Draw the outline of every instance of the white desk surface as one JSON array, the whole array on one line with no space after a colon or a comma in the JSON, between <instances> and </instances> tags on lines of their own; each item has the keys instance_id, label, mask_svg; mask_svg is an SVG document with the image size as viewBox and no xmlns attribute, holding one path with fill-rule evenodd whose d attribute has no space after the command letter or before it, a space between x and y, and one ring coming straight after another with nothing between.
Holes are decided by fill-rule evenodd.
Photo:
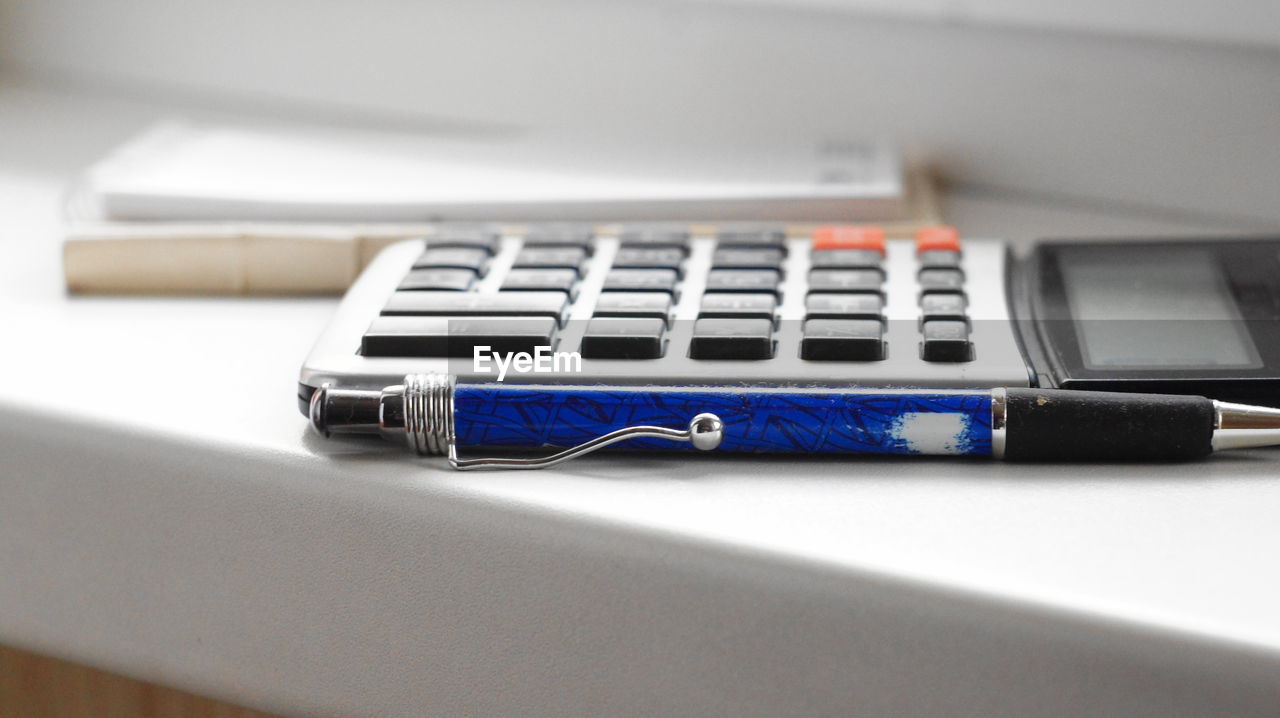
<instances>
[{"instance_id":1,"label":"white desk surface","mask_svg":"<svg viewBox=\"0 0 1280 718\"><path fill-rule=\"evenodd\" d=\"M298 365L335 305L335 299L182 299L67 297L61 286L57 201L70 173L169 108L0 85L0 316L0 642L41 651L254 707L298 715L894 715L1275 715L1280 696L1280 451L1239 452L1188 465L1019 466L977 461L759 458L588 458L544 472L456 473L382 443L313 439L294 399ZM1037 235L1189 233L1232 229L993 197L949 195L946 215L968 233L1028 240Z\"/></svg>"}]
</instances>

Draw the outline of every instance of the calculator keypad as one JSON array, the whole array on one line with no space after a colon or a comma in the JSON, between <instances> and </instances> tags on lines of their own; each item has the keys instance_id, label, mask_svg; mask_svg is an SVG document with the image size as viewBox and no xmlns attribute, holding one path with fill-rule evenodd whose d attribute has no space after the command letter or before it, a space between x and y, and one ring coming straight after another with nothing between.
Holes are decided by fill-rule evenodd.
<instances>
[{"instance_id":1,"label":"calculator keypad","mask_svg":"<svg viewBox=\"0 0 1280 718\"><path fill-rule=\"evenodd\" d=\"M514 268L507 273L501 286L503 291L520 290L535 290L558 291L564 292L572 297L576 296L576 287L579 277L578 271L571 269L554 268L550 269Z\"/></svg>"},{"instance_id":2,"label":"calculator keypad","mask_svg":"<svg viewBox=\"0 0 1280 718\"><path fill-rule=\"evenodd\" d=\"M432 237L430 245L433 248L466 248L481 249L491 255L496 253L501 238L498 232L486 229L466 228L454 228Z\"/></svg>"},{"instance_id":3,"label":"calculator keypad","mask_svg":"<svg viewBox=\"0 0 1280 718\"><path fill-rule=\"evenodd\" d=\"M920 251L918 259L920 266L923 270L936 269L950 269L959 270L961 266L961 256L959 251L953 250L935 250Z\"/></svg>"},{"instance_id":4,"label":"calculator keypad","mask_svg":"<svg viewBox=\"0 0 1280 718\"><path fill-rule=\"evenodd\" d=\"M595 244L595 235L593 231L575 228L540 227L531 229L522 237L522 247L527 248L568 247L580 247L589 254L593 253Z\"/></svg>"},{"instance_id":5,"label":"calculator keypad","mask_svg":"<svg viewBox=\"0 0 1280 718\"><path fill-rule=\"evenodd\" d=\"M685 255L681 249L672 247L623 247L615 255L612 267L618 268L669 269L679 271Z\"/></svg>"},{"instance_id":6,"label":"calculator keypad","mask_svg":"<svg viewBox=\"0 0 1280 718\"><path fill-rule=\"evenodd\" d=\"M812 247L813 251L857 249L872 250L883 256L886 254L886 237L883 228L871 226L830 226L819 228L813 232Z\"/></svg>"},{"instance_id":7,"label":"calculator keypad","mask_svg":"<svg viewBox=\"0 0 1280 718\"><path fill-rule=\"evenodd\" d=\"M951 228L926 228L917 235L911 271L903 275L902 253L890 263L884 232L874 227L820 227L808 241L789 240L780 230L746 228L726 229L713 242L697 245L686 230L650 227L623 230L612 244L603 244L589 231L571 227L540 227L504 244L494 233L455 230L430 239L364 334L360 352L367 357L463 357L482 344L496 351L555 345L594 360L693 360L696 364L732 360L759 362L781 360L847 365L855 378L859 368L894 360L940 365L972 363L976 356L963 246ZM903 311L909 312L917 346L903 345ZM904 311L902 301L907 295L918 305ZM693 282L693 297L682 298L682 289ZM569 314L583 319L574 329L568 322ZM902 281L911 282L912 292L902 292Z\"/></svg>"},{"instance_id":8,"label":"calculator keypad","mask_svg":"<svg viewBox=\"0 0 1280 718\"><path fill-rule=\"evenodd\" d=\"M917 254L922 254L929 251L940 250L960 253L962 249L958 231L953 227L942 225L927 227L918 230L915 238Z\"/></svg>"},{"instance_id":9,"label":"calculator keypad","mask_svg":"<svg viewBox=\"0 0 1280 718\"><path fill-rule=\"evenodd\" d=\"M704 318L695 321L689 355L694 359L745 360L762 360L772 358L774 345L773 336L773 322L768 319L746 318Z\"/></svg>"},{"instance_id":10,"label":"calculator keypad","mask_svg":"<svg viewBox=\"0 0 1280 718\"><path fill-rule=\"evenodd\" d=\"M811 266L817 269L869 269L878 271L882 268L883 258L878 251L867 249L833 249L813 251L811 255Z\"/></svg>"},{"instance_id":11,"label":"calculator keypad","mask_svg":"<svg viewBox=\"0 0 1280 718\"><path fill-rule=\"evenodd\" d=\"M827 361L879 361L885 358L882 322L878 319L810 319L805 321L801 346L801 357L808 360Z\"/></svg>"},{"instance_id":12,"label":"calculator keypad","mask_svg":"<svg viewBox=\"0 0 1280 718\"><path fill-rule=\"evenodd\" d=\"M974 348L970 333L970 324L966 313L968 302L965 292L965 276L962 266L962 251L958 234L952 227L929 227L918 231L916 237L916 252L919 265L918 280L920 287L920 358L927 362L950 363L966 363L974 360Z\"/></svg>"},{"instance_id":13,"label":"calculator keypad","mask_svg":"<svg viewBox=\"0 0 1280 718\"><path fill-rule=\"evenodd\" d=\"M639 318L597 317L589 321L581 343L581 353L584 358L637 359L656 359L662 357L666 320L651 318Z\"/></svg>"},{"instance_id":14,"label":"calculator keypad","mask_svg":"<svg viewBox=\"0 0 1280 718\"><path fill-rule=\"evenodd\" d=\"M720 248L715 251L712 258L712 269L744 269L781 271L783 256L782 250L777 248Z\"/></svg>"},{"instance_id":15,"label":"calculator keypad","mask_svg":"<svg viewBox=\"0 0 1280 718\"><path fill-rule=\"evenodd\" d=\"M458 269L469 270L479 275L484 275L490 260L490 255L487 249L475 247L444 247L426 249L413 264L413 269Z\"/></svg>"},{"instance_id":16,"label":"calculator keypad","mask_svg":"<svg viewBox=\"0 0 1280 718\"><path fill-rule=\"evenodd\" d=\"M666 324L669 320L673 306L672 295L665 292L604 292L598 298L594 308L594 317L645 317L662 319Z\"/></svg>"},{"instance_id":17,"label":"calculator keypad","mask_svg":"<svg viewBox=\"0 0 1280 718\"><path fill-rule=\"evenodd\" d=\"M964 276L960 269L921 269L918 280L923 293L940 292L953 292L963 289Z\"/></svg>"},{"instance_id":18,"label":"calculator keypad","mask_svg":"<svg viewBox=\"0 0 1280 718\"><path fill-rule=\"evenodd\" d=\"M609 271L602 288L603 292L663 292L674 295L679 276L674 269L614 269Z\"/></svg>"},{"instance_id":19,"label":"calculator keypad","mask_svg":"<svg viewBox=\"0 0 1280 718\"><path fill-rule=\"evenodd\" d=\"M622 248L652 248L661 247L676 248L687 254L689 250L690 240L690 233L683 229L637 229L635 230L626 230L619 234L619 243Z\"/></svg>"},{"instance_id":20,"label":"calculator keypad","mask_svg":"<svg viewBox=\"0 0 1280 718\"><path fill-rule=\"evenodd\" d=\"M966 320L967 301L963 292L952 291L950 292L936 292L923 295L920 299L921 315L921 321L940 320Z\"/></svg>"},{"instance_id":21,"label":"calculator keypad","mask_svg":"<svg viewBox=\"0 0 1280 718\"><path fill-rule=\"evenodd\" d=\"M819 293L828 292L837 293L860 292L880 292L884 281L882 273L877 270L858 269L854 270L814 269L809 272L809 293Z\"/></svg>"},{"instance_id":22,"label":"calculator keypad","mask_svg":"<svg viewBox=\"0 0 1280 718\"><path fill-rule=\"evenodd\" d=\"M811 293L806 299L806 319L875 319L883 322L884 300L879 292L865 292L863 293Z\"/></svg>"},{"instance_id":23,"label":"calculator keypad","mask_svg":"<svg viewBox=\"0 0 1280 718\"><path fill-rule=\"evenodd\" d=\"M477 277L476 271L468 269L415 269L410 271L400 283L399 289L406 290L436 290L465 291L470 289Z\"/></svg>"},{"instance_id":24,"label":"calculator keypad","mask_svg":"<svg viewBox=\"0 0 1280 718\"><path fill-rule=\"evenodd\" d=\"M967 322L959 320L929 320L922 323L922 332L923 338L921 351L924 361L943 362L966 362L972 359L972 348Z\"/></svg>"},{"instance_id":25,"label":"calculator keypad","mask_svg":"<svg viewBox=\"0 0 1280 718\"><path fill-rule=\"evenodd\" d=\"M551 346L557 329L555 320L551 318L509 318L473 317L451 318L436 316L383 316L374 320L362 339L362 355L370 357L471 357L476 346L488 346L495 352L533 352L537 346Z\"/></svg>"},{"instance_id":26,"label":"calculator keypad","mask_svg":"<svg viewBox=\"0 0 1280 718\"><path fill-rule=\"evenodd\" d=\"M774 248L786 254L786 235L782 230L760 229L725 229L718 234L718 248Z\"/></svg>"},{"instance_id":27,"label":"calculator keypad","mask_svg":"<svg viewBox=\"0 0 1280 718\"><path fill-rule=\"evenodd\" d=\"M753 270L713 269L707 274L706 291L710 293L723 292L769 293L776 294L779 288L781 274L777 271L763 269Z\"/></svg>"},{"instance_id":28,"label":"calculator keypad","mask_svg":"<svg viewBox=\"0 0 1280 718\"><path fill-rule=\"evenodd\" d=\"M556 291L515 291L484 294L468 292L418 291L395 291L380 314L387 316L542 316L555 318L563 324L569 304L566 294Z\"/></svg>"},{"instance_id":29,"label":"calculator keypad","mask_svg":"<svg viewBox=\"0 0 1280 718\"><path fill-rule=\"evenodd\" d=\"M543 269L569 269L579 274L588 255L583 247L543 247L522 249L516 257L512 266L516 269L528 268Z\"/></svg>"},{"instance_id":30,"label":"calculator keypad","mask_svg":"<svg viewBox=\"0 0 1280 718\"><path fill-rule=\"evenodd\" d=\"M773 320L777 307L777 299L774 294L766 293L711 292L703 295L698 318L756 318Z\"/></svg>"}]
</instances>

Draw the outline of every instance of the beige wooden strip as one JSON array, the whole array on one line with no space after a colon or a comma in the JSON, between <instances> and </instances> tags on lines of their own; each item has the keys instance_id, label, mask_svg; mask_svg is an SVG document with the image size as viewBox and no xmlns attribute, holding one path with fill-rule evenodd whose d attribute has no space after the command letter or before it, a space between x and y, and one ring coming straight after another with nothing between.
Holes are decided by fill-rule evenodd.
<instances>
[{"instance_id":1,"label":"beige wooden strip","mask_svg":"<svg viewBox=\"0 0 1280 718\"><path fill-rule=\"evenodd\" d=\"M274 718L268 714L193 695L182 691L136 680L81 665L0 645L0 715L27 718Z\"/></svg>"}]
</instances>

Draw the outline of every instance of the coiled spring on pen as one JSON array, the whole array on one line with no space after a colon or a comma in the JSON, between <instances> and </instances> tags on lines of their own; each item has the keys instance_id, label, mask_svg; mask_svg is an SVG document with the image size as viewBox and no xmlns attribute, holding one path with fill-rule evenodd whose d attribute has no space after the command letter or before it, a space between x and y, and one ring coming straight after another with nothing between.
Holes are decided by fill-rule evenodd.
<instances>
[{"instance_id":1,"label":"coiled spring on pen","mask_svg":"<svg viewBox=\"0 0 1280 718\"><path fill-rule=\"evenodd\" d=\"M408 445L419 455L448 455L454 441L453 408L454 379L449 375L432 372L421 374L410 374L405 377L403 399L404 423Z\"/></svg>"}]
</instances>

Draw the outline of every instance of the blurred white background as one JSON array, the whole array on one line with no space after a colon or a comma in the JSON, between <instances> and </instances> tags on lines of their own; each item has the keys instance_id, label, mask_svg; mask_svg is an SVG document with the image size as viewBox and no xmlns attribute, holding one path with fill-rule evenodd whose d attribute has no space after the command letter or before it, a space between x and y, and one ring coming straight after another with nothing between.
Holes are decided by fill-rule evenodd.
<instances>
[{"instance_id":1,"label":"blurred white background","mask_svg":"<svg viewBox=\"0 0 1280 718\"><path fill-rule=\"evenodd\" d=\"M972 237L1114 236L1280 231L1280 0L162 0L0 0L0 310L13 344L0 358L0 572L0 640L226 700L295 715L613 714L667 707L693 714L862 710L892 715L1221 715L1274 710L1279 636L1275 463L1255 456L1179 467L1022 468L928 462L854 469L823 461L796 473L788 462L621 463L613 470L463 479L348 448L319 449L293 400L300 362L333 313L334 299L69 297L63 287L61 198L79 170L166 114L487 138L566 136L625 143L646 156L691 141L765 158L780 148L868 136L893 139L945 176L944 216ZM217 393L196 411L175 410L174 393L196 379Z\"/></svg>"},{"instance_id":2,"label":"blurred white background","mask_svg":"<svg viewBox=\"0 0 1280 718\"><path fill-rule=\"evenodd\" d=\"M1154 212L1263 230L1280 226L1280 4L1270 0L1117 1L913 0L529 0L525 2L414 0L119 0L0 0L0 68L12 82L202 108L233 109L312 121L437 132L568 132L652 145L674 137L735 142L741 151L798 138L818 142L863 136L890 138L937 167L956 191L1049 199L1115 211Z\"/></svg>"},{"instance_id":3,"label":"blurred white background","mask_svg":"<svg viewBox=\"0 0 1280 718\"><path fill-rule=\"evenodd\" d=\"M706 0L732 4L748 4L819 8L858 12L862 11L923 19L1000 26L1020 26L1029 28L1078 30L1104 34L1170 38L1276 46L1280 45L1280 4L1267 0L1224 0L1218 3L1199 0L1077 0L1062 2L1051 0Z\"/></svg>"}]
</instances>

